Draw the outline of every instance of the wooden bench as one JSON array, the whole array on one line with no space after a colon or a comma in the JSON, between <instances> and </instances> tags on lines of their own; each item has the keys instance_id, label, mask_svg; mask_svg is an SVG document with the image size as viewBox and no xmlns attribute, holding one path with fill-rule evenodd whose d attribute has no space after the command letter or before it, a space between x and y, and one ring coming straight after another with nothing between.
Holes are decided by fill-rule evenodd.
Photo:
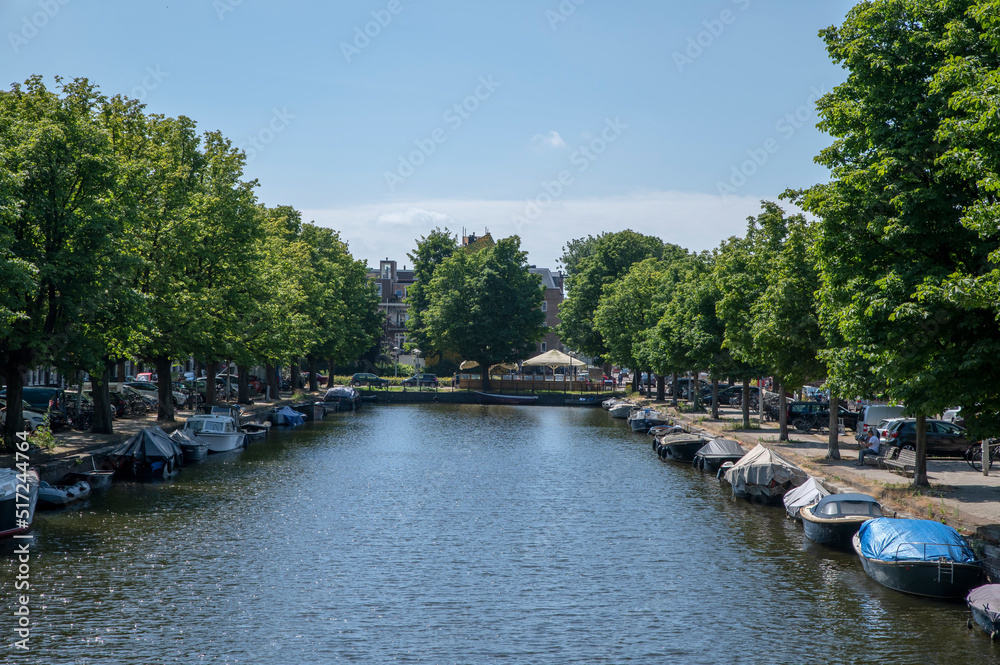
<instances>
[{"instance_id":1,"label":"wooden bench","mask_svg":"<svg viewBox=\"0 0 1000 665\"><path fill-rule=\"evenodd\" d=\"M900 449L896 457L893 459L886 458L881 460L881 464L887 469L907 475L912 475L915 469L916 461L915 451L908 449Z\"/></svg>"}]
</instances>

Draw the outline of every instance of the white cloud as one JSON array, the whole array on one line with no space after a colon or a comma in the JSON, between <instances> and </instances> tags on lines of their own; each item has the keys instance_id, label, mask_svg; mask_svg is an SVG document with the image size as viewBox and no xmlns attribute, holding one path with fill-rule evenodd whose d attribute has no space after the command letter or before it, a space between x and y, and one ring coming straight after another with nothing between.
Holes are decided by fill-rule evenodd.
<instances>
[{"instance_id":1,"label":"white cloud","mask_svg":"<svg viewBox=\"0 0 1000 665\"><path fill-rule=\"evenodd\" d=\"M453 221L447 214L435 212L420 208L414 207L409 207L403 212L398 211L379 214L375 220L378 224L413 226L425 226L429 224L441 225L445 225Z\"/></svg>"},{"instance_id":2,"label":"white cloud","mask_svg":"<svg viewBox=\"0 0 1000 665\"><path fill-rule=\"evenodd\" d=\"M342 239L348 242L353 255L374 265L385 256L407 263L406 253L414 251L417 239L437 227L446 228L459 235L464 227L469 232L483 233L487 229L497 238L519 234L530 261L538 266L554 268L566 242L571 239L628 229L655 236L693 251L713 249L722 239L745 234L747 217L760 213L760 199L753 196L732 196L724 198L708 194L679 192L645 191L627 195L556 200L530 223L517 228L512 217L524 214L525 200L455 199L429 199L403 203L367 204L350 207L303 210L303 218L340 231Z\"/></svg>"},{"instance_id":3,"label":"white cloud","mask_svg":"<svg viewBox=\"0 0 1000 665\"><path fill-rule=\"evenodd\" d=\"M567 146L565 142L557 131L552 130L545 134L537 134L532 137L532 144L556 148L563 148Z\"/></svg>"}]
</instances>

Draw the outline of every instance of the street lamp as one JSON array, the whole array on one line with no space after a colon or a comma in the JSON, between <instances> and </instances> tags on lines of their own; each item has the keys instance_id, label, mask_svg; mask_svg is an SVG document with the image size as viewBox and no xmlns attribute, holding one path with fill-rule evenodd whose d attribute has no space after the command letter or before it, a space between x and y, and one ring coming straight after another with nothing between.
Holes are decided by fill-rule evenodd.
<instances>
[{"instance_id":1,"label":"street lamp","mask_svg":"<svg viewBox=\"0 0 1000 665\"><path fill-rule=\"evenodd\" d=\"M420 370L420 358L421 350L418 348L414 348L411 352L414 357L414 362L415 370Z\"/></svg>"},{"instance_id":2,"label":"street lamp","mask_svg":"<svg viewBox=\"0 0 1000 665\"><path fill-rule=\"evenodd\" d=\"M398 361L400 350L398 346L392 346L392 354L394 361L394 378L398 376Z\"/></svg>"}]
</instances>

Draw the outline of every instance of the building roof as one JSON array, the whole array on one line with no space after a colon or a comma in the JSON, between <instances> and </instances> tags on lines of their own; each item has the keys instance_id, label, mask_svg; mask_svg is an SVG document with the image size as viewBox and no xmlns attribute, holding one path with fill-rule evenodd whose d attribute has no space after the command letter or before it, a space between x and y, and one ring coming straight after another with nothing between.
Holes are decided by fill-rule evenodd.
<instances>
[{"instance_id":1,"label":"building roof","mask_svg":"<svg viewBox=\"0 0 1000 665\"><path fill-rule=\"evenodd\" d=\"M546 289L560 289L556 282L550 269L546 268L530 268L529 272L533 274L537 274L541 276L542 282Z\"/></svg>"}]
</instances>

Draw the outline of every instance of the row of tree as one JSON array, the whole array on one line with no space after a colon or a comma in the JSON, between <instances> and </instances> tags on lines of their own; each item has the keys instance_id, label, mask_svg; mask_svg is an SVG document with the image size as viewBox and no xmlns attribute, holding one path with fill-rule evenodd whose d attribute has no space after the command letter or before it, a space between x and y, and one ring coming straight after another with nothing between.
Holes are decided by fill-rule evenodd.
<instances>
[{"instance_id":1,"label":"row of tree","mask_svg":"<svg viewBox=\"0 0 1000 665\"><path fill-rule=\"evenodd\" d=\"M1000 0L866 0L850 11L843 25L822 31L831 58L848 70L848 79L819 101L820 125L834 140L816 159L831 170L831 182L783 195L814 217L788 216L776 203L766 202L743 238L729 238L713 251L697 255L630 231L570 241L564 255L569 296L561 310L563 341L583 351L661 374L702 368L717 376L774 376L784 389L823 379L835 395L882 397L903 403L916 418L918 466L914 484L926 484L925 417L960 404L972 436L1000 434L1000 96ZM840 456L832 435L830 456Z\"/></svg>"},{"instance_id":2,"label":"row of tree","mask_svg":"<svg viewBox=\"0 0 1000 665\"><path fill-rule=\"evenodd\" d=\"M245 155L217 130L199 133L193 120L146 113L140 102L120 96L106 97L87 79L57 80L54 92L37 76L0 93L0 370L7 385L6 446L12 445L20 420L22 377L32 367L49 364L70 375L82 369L92 377L96 431L111 431L108 379L115 363L131 357L154 364L159 375L160 419L173 419L170 370L174 360L195 356L212 368L221 360L244 366L266 363L273 390L277 390L276 364L318 358L342 363L354 360L373 345L382 329L377 295L362 262L354 260L336 232L302 221L299 211L287 206L267 208L255 199L256 181L244 177ZM241 395L246 398L246 370L241 372ZM216 382L207 381L210 400Z\"/></svg>"}]
</instances>

